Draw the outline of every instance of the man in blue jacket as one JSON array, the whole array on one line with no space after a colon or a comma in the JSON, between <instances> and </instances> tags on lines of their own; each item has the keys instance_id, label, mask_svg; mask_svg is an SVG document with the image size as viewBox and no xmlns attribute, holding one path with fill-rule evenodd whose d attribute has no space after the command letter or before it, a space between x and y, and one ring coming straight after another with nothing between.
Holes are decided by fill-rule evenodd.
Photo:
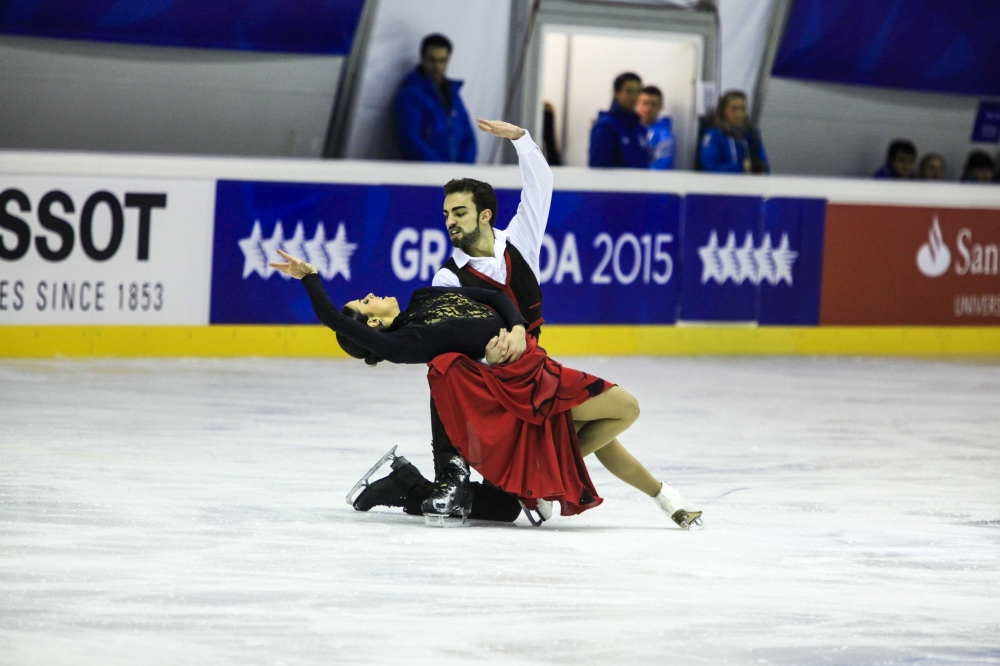
<instances>
[{"instance_id":1,"label":"man in blue jacket","mask_svg":"<svg viewBox=\"0 0 1000 666\"><path fill-rule=\"evenodd\" d=\"M589 157L589 167L622 167L647 169L649 165L649 157L647 148L646 129L641 123L635 109L641 86L641 79L635 73L627 72L618 76L614 82L614 98L610 110L600 113L591 133Z\"/></svg>"},{"instance_id":2,"label":"man in blue jacket","mask_svg":"<svg viewBox=\"0 0 1000 666\"><path fill-rule=\"evenodd\" d=\"M421 45L421 63L402 82L394 103L394 112L399 151L402 159L420 161L474 163L476 158L476 142L469 116L459 95L463 81L447 79L445 74L452 50L452 43L441 34L433 34L424 38Z\"/></svg>"},{"instance_id":3,"label":"man in blue jacket","mask_svg":"<svg viewBox=\"0 0 1000 666\"><path fill-rule=\"evenodd\" d=\"M674 165L675 139L672 130L672 120L669 116L659 117L663 106L663 93L658 87L650 85L643 88L640 92L636 109L642 123L647 129L647 140L649 155L649 168L659 170L666 170L673 169Z\"/></svg>"}]
</instances>

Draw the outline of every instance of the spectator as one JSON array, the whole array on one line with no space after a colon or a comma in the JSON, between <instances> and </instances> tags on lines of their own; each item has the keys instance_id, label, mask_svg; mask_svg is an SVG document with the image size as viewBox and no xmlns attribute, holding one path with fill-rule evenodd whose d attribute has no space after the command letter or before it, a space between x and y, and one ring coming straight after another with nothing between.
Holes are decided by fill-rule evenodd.
<instances>
[{"instance_id":1,"label":"spectator","mask_svg":"<svg viewBox=\"0 0 1000 666\"><path fill-rule=\"evenodd\" d=\"M705 134L702 140L700 151L701 166L704 171L731 173L770 173L769 162L759 132L748 122L746 95L741 91L736 90L727 92L720 98L713 119L714 125Z\"/></svg>"},{"instance_id":2,"label":"spectator","mask_svg":"<svg viewBox=\"0 0 1000 666\"><path fill-rule=\"evenodd\" d=\"M641 79L635 73L627 72L618 76L614 81L614 98L609 111L600 113L591 133L589 156L589 167L608 167L649 168L649 159L646 143L645 129L640 122L639 117L634 111L641 86Z\"/></svg>"},{"instance_id":3,"label":"spectator","mask_svg":"<svg viewBox=\"0 0 1000 666\"><path fill-rule=\"evenodd\" d=\"M555 116L555 110L553 105L549 102L544 102L543 111L543 140L542 151L546 158L547 162L550 166L557 166L562 165L562 157L556 139Z\"/></svg>"},{"instance_id":4,"label":"spectator","mask_svg":"<svg viewBox=\"0 0 1000 666\"><path fill-rule=\"evenodd\" d=\"M420 161L473 163L476 158L476 142L468 114L459 95L463 81L447 79L445 74L452 51L452 43L441 34L433 34L424 38L421 45L421 62L402 82L394 103L394 111L399 150L403 159Z\"/></svg>"},{"instance_id":5,"label":"spectator","mask_svg":"<svg viewBox=\"0 0 1000 666\"><path fill-rule=\"evenodd\" d=\"M993 176L994 164L993 160L986 152L979 150L975 150L970 153L967 159L961 180L962 182L983 183L987 183L991 181Z\"/></svg>"},{"instance_id":6,"label":"spectator","mask_svg":"<svg viewBox=\"0 0 1000 666\"><path fill-rule=\"evenodd\" d=\"M886 161L872 176L877 179L908 179L913 177L917 154L916 146L909 140L896 139L889 145Z\"/></svg>"},{"instance_id":7,"label":"spectator","mask_svg":"<svg viewBox=\"0 0 1000 666\"><path fill-rule=\"evenodd\" d=\"M647 128L647 140L649 155L649 168L663 170L672 169L674 165L674 155L675 145L671 118L667 116L661 118L659 114L663 106L663 96L661 90L655 86L647 86L640 91L636 109L641 121Z\"/></svg>"},{"instance_id":8,"label":"spectator","mask_svg":"<svg viewBox=\"0 0 1000 666\"><path fill-rule=\"evenodd\" d=\"M936 180L945 179L945 161L943 157L935 153L928 153L920 160L918 174L919 179Z\"/></svg>"}]
</instances>

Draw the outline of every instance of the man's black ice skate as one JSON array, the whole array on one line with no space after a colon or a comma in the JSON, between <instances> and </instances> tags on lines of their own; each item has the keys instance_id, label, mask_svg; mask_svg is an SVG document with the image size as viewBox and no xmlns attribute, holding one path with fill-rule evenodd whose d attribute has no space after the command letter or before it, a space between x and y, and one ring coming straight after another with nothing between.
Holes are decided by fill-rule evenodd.
<instances>
[{"instance_id":1,"label":"man's black ice skate","mask_svg":"<svg viewBox=\"0 0 1000 666\"><path fill-rule=\"evenodd\" d=\"M419 493L418 488L431 484L421 474L418 469L403 456L396 456L391 465L392 471L388 476L371 483L366 483L364 489L351 504L357 511L367 511L376 506L399 507L412 514L419 505L419 500L415 501L414 495Z\"/></svg>"},{"instance_id":2,"label":"man's black ice skate","mask_svg":"<svg viewBox=\"0 0 1000 666\"><path fill-rule=\"evenodd\" d=\"M421 507L426 524L445 527L464 525L471 510L473 496L469 488L469 480L470 474L467 462L457 454L451 458L445 466L440 479L431 495L421 503Z\"/></svg>"}]
</instances>

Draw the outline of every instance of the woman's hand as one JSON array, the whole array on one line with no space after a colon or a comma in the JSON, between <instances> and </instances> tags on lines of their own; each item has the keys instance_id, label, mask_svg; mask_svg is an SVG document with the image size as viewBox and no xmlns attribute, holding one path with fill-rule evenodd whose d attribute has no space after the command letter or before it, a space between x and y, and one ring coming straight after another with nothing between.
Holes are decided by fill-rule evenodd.
<instances>
[{"instance_id":1,"label":"woman's hand","mask_svg":"<svg viewBox=\"0 0 1000 666\"><path fill-rule=\"evenodd\" d=\"M300 280L308 274L314 274L318 272L315 267L286 253L278 248L277 253L288 261L281 263L269 263L270 266L296 279Z\"/></svg>"},{"instance_id":2,"label":"woman's hand","mask_svg":"<svg viewBox=\"0 0 1000 666\"><path fill-rule=\"evenodd\" d=\"M510 333L506 335L500 346L502 354L501 362L505 363L510 362L515 362L522 356L526 349L526 332L524 326L518 325L511 329Z\"/></svg>"},{"instance_id":3,"label":"woman's hand","mask_svg":"<svg viewBox=\"0 0 1000 666\"><path fill-rule=\"evenodd\" d=\"M493 337L488 343L485 350L485 357L489 365L493 366L502 362L503 353L501 348L507 337L507 333L505 329L501 329L498 335Z\"/></svg>"}]
</instances>

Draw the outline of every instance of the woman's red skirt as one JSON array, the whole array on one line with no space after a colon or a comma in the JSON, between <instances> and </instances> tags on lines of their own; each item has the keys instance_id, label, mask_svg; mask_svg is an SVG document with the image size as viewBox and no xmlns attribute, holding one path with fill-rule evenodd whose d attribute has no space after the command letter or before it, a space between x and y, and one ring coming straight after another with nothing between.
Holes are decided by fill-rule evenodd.
<instances>
[{"instance_id":1,"label":"woman's red skirt","mask_svg":"<svg viewBox=\"0 0 1000 666\"><path fill-rule=\"evenodd\" d=\"M486 480L519 498L532 509L537 499L560 501L562 515L573 515L599 505L603 500L598 496L583 461L570 409L611 388L605 380L565 366L549 358L534 337L529 336L527 350L517 362L492 367L457 353L442 354L429 363L428 379L433 399L446 431L456 449Z\"/></svg>"}]
</instances>

